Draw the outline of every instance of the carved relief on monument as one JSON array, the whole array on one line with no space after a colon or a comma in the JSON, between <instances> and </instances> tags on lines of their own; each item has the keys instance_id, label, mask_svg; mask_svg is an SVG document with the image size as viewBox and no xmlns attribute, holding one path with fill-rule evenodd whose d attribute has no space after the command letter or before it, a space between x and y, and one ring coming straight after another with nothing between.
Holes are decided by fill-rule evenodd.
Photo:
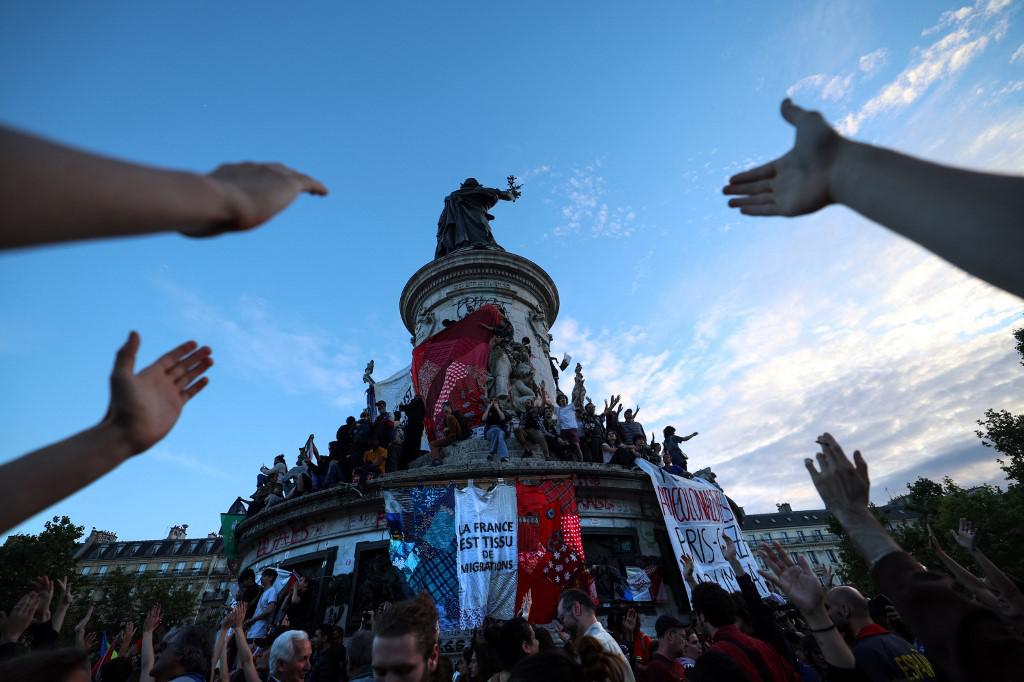
<instances>
[{"instance_id":1,"label":"carved relief on monument","mask_svg":"<svg viewBox=\"0 0 1024 682\"><path fill-rule=\"evenodd\" d=\"M492 305L499 309L506 320L508 320L509 314L506 301L495 297L481 296L466 296L456 301L455 304L456 321L460 320L485 305Z\"/></svg>"},{"instance_id":2,"label":"carved relief on monument","mask_svg":"<svg viewBox=\"0 0 1024 682\"><path fill-rule=\"evenodd\" d=\"M436 317L433 312L428 311L424 311L417 316L416 321L415 335L413 341L414 346L417 341L421 341L432 336L435 332L437 322Z\"/></svg>"}]
</instances>

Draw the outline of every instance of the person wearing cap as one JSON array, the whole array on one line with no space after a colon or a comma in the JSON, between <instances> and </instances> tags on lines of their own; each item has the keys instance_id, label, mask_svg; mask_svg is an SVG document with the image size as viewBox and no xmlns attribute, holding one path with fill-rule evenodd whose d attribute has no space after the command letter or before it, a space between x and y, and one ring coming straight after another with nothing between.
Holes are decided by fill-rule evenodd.
<instances>
[{"instance_id":1,"label":"person wearing cap","mask_svg":"<svg viewBox=\"0 0 1024 682\"><path fill-rule=\"evenodd\" d=\"M657 649L647 667L646 676L647 682L680 682L685 679L685 669L676 659L684 655L687 642L687 634L685 630L685 624L671 615L660 615L656 621L655 628L658 639Z\"/></svg>"}]
</instances>

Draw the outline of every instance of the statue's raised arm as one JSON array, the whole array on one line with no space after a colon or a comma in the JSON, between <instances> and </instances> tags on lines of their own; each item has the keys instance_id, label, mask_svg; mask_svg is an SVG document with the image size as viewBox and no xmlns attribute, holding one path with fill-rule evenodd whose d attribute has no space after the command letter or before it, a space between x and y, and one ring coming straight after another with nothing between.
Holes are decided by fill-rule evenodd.
<instances>
[{"instance_id":1,"label":"statue's raised arm","mask_svg":"<svg viewBox=\"0 0 1024 682\"><path fill-rule=\"evenodd\" d=\"M445 198L444 207L438 221L437 242L434 258L439 258L459 250L468 249L488 249L503 250L494 240L489 221L495 218L488 211L500 200L513 201L518 197L514 191L483 187L475 178L468 178L462 184L460 188Z\"/></svg>"}]
</instances>

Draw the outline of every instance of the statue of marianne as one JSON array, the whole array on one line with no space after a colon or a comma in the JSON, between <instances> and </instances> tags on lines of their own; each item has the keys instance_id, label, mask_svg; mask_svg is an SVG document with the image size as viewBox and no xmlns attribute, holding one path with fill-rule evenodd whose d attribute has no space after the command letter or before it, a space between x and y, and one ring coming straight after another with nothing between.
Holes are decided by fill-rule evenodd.
<instances>
[{"instance_id":1,"label":"statue of marianne","mask_svg":"<svg viewBox=\"0 0 1024 682\"><path fill-rule=\"evenodd\" d=\"M493 237L489 222L495 218L488 212L499 200L514 201L516 197L511 191L482 187L475 178L468 178L462 184L460 188L445 198L443 211L439 217L435 258L439 258L461 249L480 248L502 250Z\"/></svg>"}]
</instances>

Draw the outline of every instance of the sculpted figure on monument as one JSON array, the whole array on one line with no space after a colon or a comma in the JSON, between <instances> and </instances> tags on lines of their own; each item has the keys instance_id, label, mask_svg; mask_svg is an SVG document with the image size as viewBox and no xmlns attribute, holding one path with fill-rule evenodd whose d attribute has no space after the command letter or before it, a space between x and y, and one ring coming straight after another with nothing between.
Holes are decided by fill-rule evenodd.
<instances>
[{"instance_id":1,"label":"sculpted figure on monument","mask_svg":"<svg viewBox=\"0 0 1024 682\"><path fill-rule=\"evenodd\" d=\"M495 218L488 211L500 200L514 201L517 195L510 191L482 187L475 178L468 178L462 184L460 188L445 198L444 207L438 222L435 258L439 258L461 249L480 248L502 250L493 237L489 221Z\"/></svg>"},{"instance_id":2,"label":"sculpted figure on monument","mask_svg":"<svg viewBox=\"0 0 1024 682\"><path fill-rule=\"evenodd\" d=\"M584 404L586 397L586 392L584 384L584 380L581 363L577 363L575 370L575 381L572 393L571 401L574 406L579 412L583 412L584 408Z\"/></svg>"},{"instance_id":3,"label":"sculpted figure on monument","mask_svg":"<svg viewBox=\"0 0 1024 682\"><path fill-rule=\"evenodd\" d=\"M494 335L490 341L490 351L488 361L488 397L492 399L509 397L512 366L507 348L501 337Z\"/></svg>"},{"instance_id":4,"label":"sculpted figure on monument","mask_svg":"<svg viewBox=\"0 0 1024 682\"><path fill-rule=\"evenodd\" d=\"M534 370L532 364L528 362L518 362L515 366L511 376L510 397L517 413L522 414L525 410L525 405L527 401L535 399L537 394L534 378Z\"/></svg>"}]
</instances>

